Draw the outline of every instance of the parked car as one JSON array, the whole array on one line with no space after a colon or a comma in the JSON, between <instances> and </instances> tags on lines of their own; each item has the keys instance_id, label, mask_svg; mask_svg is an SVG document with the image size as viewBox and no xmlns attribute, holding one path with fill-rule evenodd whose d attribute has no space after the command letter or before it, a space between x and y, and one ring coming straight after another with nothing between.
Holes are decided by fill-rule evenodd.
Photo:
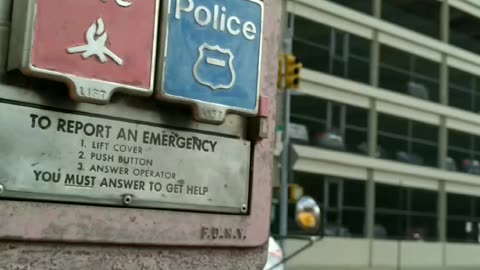
<instances>
[{"instance_id":1,"label":"parked car","mask_svg":"<svg viewBox=\"0 0 480 270\"><path fill-rule=\"evenodd\" d=\"M480 163L478 160L464 159L462 165L462 171L467 173L474 174L480 174Z\"/></svg>"},{"instance_id":2,"label":"parked car","mask_svg":"<svg viewBox=\"0 0 480 270\"><path fill-rule=\"evenodd\" d=\"M316 144L320 147L325 148L331 150L341 151L345 151L345 145L343 137L340 133L334 130L329 130L331 131L322 132L318 133L316 139Z\"/></svg>"}]
</instances>

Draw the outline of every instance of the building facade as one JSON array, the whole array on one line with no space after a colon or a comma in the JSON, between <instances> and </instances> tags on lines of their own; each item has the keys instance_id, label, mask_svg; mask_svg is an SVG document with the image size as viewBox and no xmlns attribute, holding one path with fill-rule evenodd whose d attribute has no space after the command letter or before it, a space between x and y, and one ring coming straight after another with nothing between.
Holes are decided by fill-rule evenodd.
<instances>
[{"instance_id":1,"label":"building facade","mask_svg":"<svg viewBox=\"0 0 480 270\"><path fill-rule=\"evenodd\" d=\"M286 2L285 14L293 22L290 26L292 52L304 65L299 91L291 92L290 122L298 132L292 135L291 176L288 181L302 187L305 195L313 196L323 209L326 229L323 240L291 261L287 269L479 269L480 260L480 115L480 0L442 0L436 1L390 0L290 0ZM287 241L289 253L302 245L300 241ZM296 233L293 217L289 222L289 233Z\"/></svg>"}]
</instances>

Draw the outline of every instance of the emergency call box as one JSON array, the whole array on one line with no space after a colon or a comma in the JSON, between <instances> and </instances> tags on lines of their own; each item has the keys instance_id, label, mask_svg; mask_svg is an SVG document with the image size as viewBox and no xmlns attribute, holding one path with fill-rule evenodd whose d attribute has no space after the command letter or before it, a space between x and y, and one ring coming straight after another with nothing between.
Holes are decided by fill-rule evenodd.
<instances>
[{"instance_id":1,"label":"emergency call box","mask_svg":"<svg viewBox=\"0 0 480 270\"><path fill-rule=\"evenodd\" d=\"M77 1L39 0L29 1L22 0L14 2L14 8L20 13L25 14L23 18L14 17L17 32L13 33L11 45L15 46L9 57L9 69L21 69L25 74L62 81L69 85L71 96L77 100L103 104L107 103L114 92L121 91L131 94L147 96L152 94L153 87L158 18L160 1L142 1L128 2L120 0Z\"/></svg>"},{"instance_id":2,"label":"emergency call box","mask_svg":"<svg viewBox=\"0 0 480 270\"><path fill-rule=\"evenodd\" d=\"M255 115L258 111L258 107L261 61L261 51L263 35L263 3L258 1L211 1L189 0L163 1L165 11L162 17L162 40L160 54L160 65L157 88L157 97L173 101L186 103L194 106L194 115L198 119L214 122L222 122L228 111L250 115Z\"/></svg>"},{"instance_id":3,"label":"emergency call box","mask_svg":"<svg viewBox=\"0 0 480 270\"><path fill-rule=\"evenodd\" d=\"M261 59L263 24L263 2L254 0L14 0L8 67L12 74L18 69L24 74L22 80L53 80L61 82L50 87L23 87L30 84L0 86L0 205L13 199L59 205L45 216L33 206L11 218L11 229L0 233L35 240L57 240L170 245L257 246L266 243L269 226L271 141L252 131L252 126L261 123L263 133L270 134L266 124L272 117L268 98L260 98ZM77 226L95 226L110 232L102 235L81 235L74 232L39 236L36 232L55 222ZM37 222L37 230L20 231L13 224L24 217Z\"/></svg>"}]
</instances>

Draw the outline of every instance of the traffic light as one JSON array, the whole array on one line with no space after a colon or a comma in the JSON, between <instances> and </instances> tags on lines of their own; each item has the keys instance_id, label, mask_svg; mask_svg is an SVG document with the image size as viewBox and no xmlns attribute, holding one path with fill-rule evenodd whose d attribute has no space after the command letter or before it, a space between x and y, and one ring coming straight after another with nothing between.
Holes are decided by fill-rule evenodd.
<instances>
[{"instance_id":1,"label":"traffic light","mask_svg":"<svg viewBox=\"0 0 480 270\"><path fill-rule=\"evenodd\" d=\"M292 203L296 202L297 201L303 196L304 192L303 188L300 185L296 184L289 184L288 187L288 201Z\"/></svg>"},{"instance_id":2,"label":"traffic light","mask_svg":"<svg viewBox=\"0 0 480 270\"><path fill-rule=\"evenodd\" d=\"M290 54L286 54L284 58L285 66L285 87L286 89L290 89L297 90L299 87L300 75L300 71L303 66L295 56Z\"/></svg>"},{"instance_id":3,"label":"traffic light","mask_svg":"<svg viewBox=\"0 0 480 270\"><path fill-rule=\"evenodd\" d=\"M284 55L280 55L278 59L278 67L277 84L277 88L282 88L283 86L283 76L284 62Z\"/></svg>"}]
</instances>

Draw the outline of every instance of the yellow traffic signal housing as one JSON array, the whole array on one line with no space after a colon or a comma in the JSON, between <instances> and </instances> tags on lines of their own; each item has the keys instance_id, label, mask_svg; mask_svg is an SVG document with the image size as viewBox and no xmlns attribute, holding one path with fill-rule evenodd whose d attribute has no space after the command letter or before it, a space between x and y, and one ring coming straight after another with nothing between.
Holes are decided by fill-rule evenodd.
<instances>
[{"instance_id":1,"label":"yellow traffic signal housing","mask_svg":"<svg viewBox=\"0 0 480 270\"><path fill-rule=\"evenodd\" d=\"M290 54L286 54L284 59L285 65L285 88L290 89L296 90L299 88L300 74L301 69L303 66L295 56Z\"/></svg>"},{"instance_id":2,"label":"yellow traffic signal housing","mask_svg":"<svg viewBox=\"0 0 480 270\"><path fill-rule=\"evenodd\" d=\"M288 187L288 200L290 203L294 203L296 202L303 196L304 192L303 188L300 185L296 184L289 184Z\"/></svg>"},{"instance_id":3,"label":"yellow traffic signal housing","mask_svg":"<svg viewBox=\"0 0 480 270\"><path fill-rule=\"evenodd\" d=\"M278 67L277 88L282 88L283 86L283 75L284 63L285 63L284 59L284 55L280 55L278 59Z\"/></svg>"}]
</instances>

